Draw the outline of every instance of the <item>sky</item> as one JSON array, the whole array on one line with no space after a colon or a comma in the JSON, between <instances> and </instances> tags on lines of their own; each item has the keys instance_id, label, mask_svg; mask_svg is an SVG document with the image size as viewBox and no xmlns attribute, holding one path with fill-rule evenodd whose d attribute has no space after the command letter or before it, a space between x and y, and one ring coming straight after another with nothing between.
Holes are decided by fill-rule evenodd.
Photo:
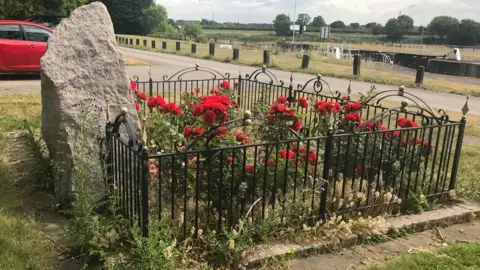
<instances>
[{"instance_id":1,"label":"sky","mask_svg":"<svg viewBox=\"0 0 480 270\"><path fill-rule=\"evenodd\" d=\"M297 0L296 13L308 13L312 18L319 15L323 16L328 24L336 20L341 20L348 24L354 22L365 24L369 22L377 22L384 24L390 18L398 16L400 12L413 18L417 26L422 25L426 26L434 16L447 15L461 19L468 18L480 21L480 0ZM199 20L203 18L211 20L214 16L215 21L222 22L228 21L244 23L271 23L277 14L284 13L292 18L294 14L295 0L156 0L157 3L166 6L170 19Z\"/></svg>"}]
</instances>

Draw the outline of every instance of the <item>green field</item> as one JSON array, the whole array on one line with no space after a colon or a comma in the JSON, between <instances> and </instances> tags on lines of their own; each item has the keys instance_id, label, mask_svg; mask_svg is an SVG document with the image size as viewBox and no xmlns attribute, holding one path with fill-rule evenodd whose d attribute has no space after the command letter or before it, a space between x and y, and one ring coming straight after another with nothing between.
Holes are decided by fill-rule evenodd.
<instances>
[{"instance_id":1,"label":"green field","mask_svg":"<svg viewBox=\"0 0 480 270\"><path fill-rule=\"evenodd\" d=\"M402 85L410 87L416 87L414 84L414 75L400 72L393 66L380 63L366 61L362 62L362 76L353 76L352 71L352 62L348 60L336 60L325 57L321 51L314 51L310 52L310 64L308 69L301 69L301 57L300 53L282 53L277 50L271 50L271 59L269 67L284 70L302 72L313 74L321 74L325 76L336 77L369 82L377 84L383 84ZM191 54L191 45L195 41L181 41L181 50L177 52L175 49L176 40L148 37L124 35L117 35L121 37L133 39L133 46L127 45L130 47L145 50L170 53L192 57L208 59L225 62L233 62L232 59L233 54L231 50L216 48L214 57L209 56L208 44L204 43L197 44L197 54ZM467 83L446 78L426 78L422 87L426 89L461 94L467 94L475 96L480 96L480 84ZM250 49L240 46L240 56L237 62L239 64L259 66L263 66L263 49L258 48ZM162 50L162 41L167 41L167 50ZM156 40L156 48L152 50L151 45L152 40ZM143 40L147 40L147 47L143 47ZM138 38L141 45L135 45ZM356 45L358 48L362 45Z\"/></svg>"}]
</instances>

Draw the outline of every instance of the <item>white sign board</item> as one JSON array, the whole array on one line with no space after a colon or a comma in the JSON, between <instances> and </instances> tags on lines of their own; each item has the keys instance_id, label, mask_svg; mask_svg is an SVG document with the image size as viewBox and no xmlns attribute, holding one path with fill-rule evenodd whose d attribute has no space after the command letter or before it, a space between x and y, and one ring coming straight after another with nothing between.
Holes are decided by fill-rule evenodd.
<instances>
[{"instance_id":1,"label":"white sign board","mask_svg":"<svg viewBox=\"0 0 480 270\"><path fill-rule=\"evenodd\" d=\"M300 31L300 25L295 25L295 31ZM294 28L292 24L290 27L291 32L292 31L293 31ZM306 27L304 24L303 29L303 31L306 31Z\"/></svg>"},{"instance_id":2,"label":"white sign board","mask_svg":"<svg viewBox=\"0 0 480 270\"><path fill-rule=\"evenodd\" d=\"M328 26L324 27L321 27L320 33L320 37L325 39L329 37L330 35L330 27Z\"/></svg>"}]
</instances>

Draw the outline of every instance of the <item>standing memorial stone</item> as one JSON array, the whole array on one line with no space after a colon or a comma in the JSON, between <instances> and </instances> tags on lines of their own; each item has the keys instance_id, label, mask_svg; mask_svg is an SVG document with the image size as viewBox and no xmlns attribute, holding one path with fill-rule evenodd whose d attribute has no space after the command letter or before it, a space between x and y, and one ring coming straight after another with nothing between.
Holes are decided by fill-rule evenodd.
<instances>
[{"instance_id":1,"label":"standing memorial stone","mask_svg":"<svg viewBox=\"0 0 480 270\"><path fill-rule=\"evenodd\" d=\"M103 197L106 190L102 170L100 139L105 137L105 125L108 120L112 121L114 117L120 114L122 107L127 109L127 114L134 124L138 131L140 127L129 82L125 68L125 60L116 43L112 21L106 7L100 1L80 7L72 12L70 17L60 23L49 40L47 51L41 60L42 131L50 155L55 165L54 180L55 194L60 203L64 205L69 203L73 196L72 188L75 183L77 174L73 174L75 165L88 162L87 178L93 182L94 188L91 199L98 200ZM107 110L109 115L107 120Z\"/></svg>"}]
</instances>

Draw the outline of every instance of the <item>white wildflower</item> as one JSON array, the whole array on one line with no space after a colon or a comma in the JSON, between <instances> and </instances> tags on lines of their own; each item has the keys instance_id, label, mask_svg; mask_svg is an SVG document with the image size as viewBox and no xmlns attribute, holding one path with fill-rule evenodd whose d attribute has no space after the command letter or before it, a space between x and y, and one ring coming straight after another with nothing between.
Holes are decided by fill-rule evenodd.
<instances>
[{"instance_id":1,"label":"white wildflower","mask_svg":"<svg viewBox=\"0 0 480 270\"><path fill-rule=\"evenodd\" d=\"M229 249L234 249L235 247L235 241L232 239L230 239L229 242Z\"/></svg>"}]
</instances>

